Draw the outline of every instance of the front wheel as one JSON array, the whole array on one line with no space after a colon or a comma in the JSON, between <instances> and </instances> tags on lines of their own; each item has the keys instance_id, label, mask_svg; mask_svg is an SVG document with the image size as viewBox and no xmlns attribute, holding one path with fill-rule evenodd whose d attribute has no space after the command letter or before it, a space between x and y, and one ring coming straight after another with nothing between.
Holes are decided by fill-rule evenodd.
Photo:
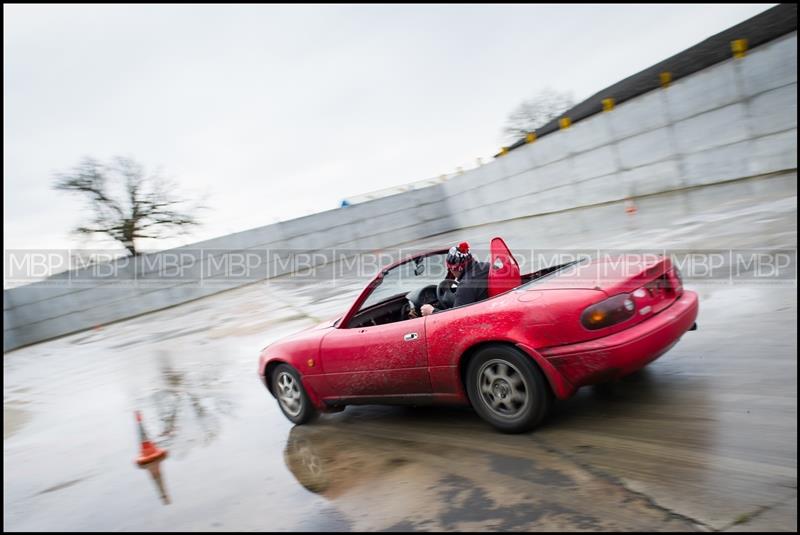
<instances>
[{"instance_id":1,"label":"front wheel","mask_svg":"<svg viewBox=\"0 0 800 535\"><path fill-rule=\"evenodd\" d=\"M552 393L542 373L529 357L520 353L517 349L506 346L489 346L480 350L469 363L466 378L467 393L473 407L482 418L501 431L509 433L518 433L528 431L540 424L549 411L552 401Z\"/></svg>"},{"instance_id":2,"label":"front wheel","mask_svg":"<svg viewBox=\"0 0 800 535\"><path fill-rule=\"evenodd\" d=\"M271 373L272 391L278 402L280 409L289 420L298 425L306 423L315 417L317 412L315 407L311 403L301 382L300 377L296 370L289 365L281 364Z\"/></svg>"}]
</instances>

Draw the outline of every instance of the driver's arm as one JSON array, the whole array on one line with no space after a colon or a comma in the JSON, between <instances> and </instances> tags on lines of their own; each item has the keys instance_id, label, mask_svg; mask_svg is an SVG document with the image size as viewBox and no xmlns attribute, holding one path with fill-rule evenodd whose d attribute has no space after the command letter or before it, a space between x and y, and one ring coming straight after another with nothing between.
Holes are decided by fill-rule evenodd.
<instances>
[{"instance_id":1,"label":"driver's arm","mask_svg":"<svg viewBox=\"0 0 800 535\"><path fill-rule=\"evenodd\" d=\"M455 299L453 307L454 308L474 303L481 300L481 288L479 284L476 284L477 281L471 280L464 284L462 283L458 288L455 294Z\"/></svg>"}]
</instances>

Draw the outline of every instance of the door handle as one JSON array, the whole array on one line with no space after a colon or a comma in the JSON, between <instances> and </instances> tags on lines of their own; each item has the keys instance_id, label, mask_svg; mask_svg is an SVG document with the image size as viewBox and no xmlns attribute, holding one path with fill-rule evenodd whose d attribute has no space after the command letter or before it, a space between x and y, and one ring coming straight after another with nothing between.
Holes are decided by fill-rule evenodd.
<instances>
[{"instance_id":1,"label":"door handle","mask_svg":"<svg viewBox=\"0 0 800 535\"><path fill-rule=\"evenodd\" d=\"M418 339L418 333L414 332L412 333L408 333L404 335L404 341L410 341Z\"/></svg>"}]
</instances>

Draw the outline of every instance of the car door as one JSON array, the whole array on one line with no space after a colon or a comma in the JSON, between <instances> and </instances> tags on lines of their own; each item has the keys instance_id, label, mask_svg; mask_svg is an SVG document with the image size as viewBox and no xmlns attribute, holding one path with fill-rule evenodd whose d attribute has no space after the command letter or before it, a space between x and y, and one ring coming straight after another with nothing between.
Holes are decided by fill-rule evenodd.
<instances>
[{"instance_id":1,"label":"car door","mask_svg":"<svg viewBox=\"0 0 800 535\"><path fill-rule=\"evenodd\" d=\"M431 391L428 369L425 332L425 319L421 317L381 325L334 329L323 338L320 351L323 371L334 398L370 398L429 395Z\"/></svg>"}]
</instances>

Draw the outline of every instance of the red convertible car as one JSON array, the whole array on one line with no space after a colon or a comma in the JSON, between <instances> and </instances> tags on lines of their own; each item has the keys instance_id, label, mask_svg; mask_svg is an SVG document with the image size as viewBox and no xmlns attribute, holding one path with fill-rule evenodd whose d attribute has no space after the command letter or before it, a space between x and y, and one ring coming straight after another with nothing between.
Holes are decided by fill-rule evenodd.
<instances>
[{"instance_id":1,"label":"red convertible car","mask_svg":"<svg viewBox=\"0 0 800 535\"><path fill-rule=\"evenodd\" d=\"M366 287L343 316L273 343L261 351L257 372L287 418L298 425L307 422L319 412L334 412L354 404L470 404L481 417L503 432L523 432L541 423L555 398L566 399L581 386L605 382L638 370L670 349L686 331L695 329L699 303L696 293L683 289L680 273L667 256L630 256L607 259L588 259L552 266L524 275L501 238L491 241L487 299L451 309L455 284L445 266L446 249L413 256L382 269ZM445 309L429 316L409 315L426 303Z\"/></svg>"}]
</instances>

